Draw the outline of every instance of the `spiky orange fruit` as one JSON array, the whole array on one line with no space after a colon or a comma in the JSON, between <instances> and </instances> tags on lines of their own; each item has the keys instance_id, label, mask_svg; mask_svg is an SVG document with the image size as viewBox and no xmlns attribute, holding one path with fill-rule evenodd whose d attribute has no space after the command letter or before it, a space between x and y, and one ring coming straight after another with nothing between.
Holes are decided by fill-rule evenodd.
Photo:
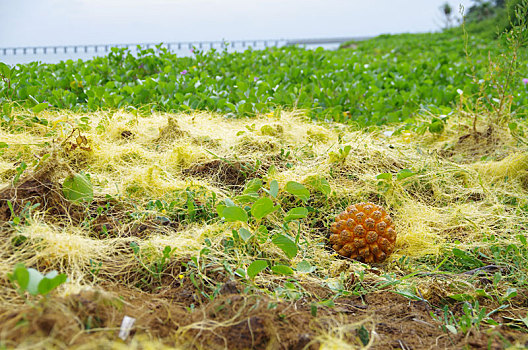
<instances>
[{"instance_id":1,"label":"spiky orange fruit","mask_svg":"<svg viewBox=\"0 0 528 350\"><path fill-rule=\"evenodd\" d=\"M331 231L330 242L334 250L343 256L369 263L374 262L382 262L393 252L396 239L397 236L392 219L382 207L372 203L359 203L348 207L345 211L339 214L331 226Z\"/></svg>"}]
</instances>

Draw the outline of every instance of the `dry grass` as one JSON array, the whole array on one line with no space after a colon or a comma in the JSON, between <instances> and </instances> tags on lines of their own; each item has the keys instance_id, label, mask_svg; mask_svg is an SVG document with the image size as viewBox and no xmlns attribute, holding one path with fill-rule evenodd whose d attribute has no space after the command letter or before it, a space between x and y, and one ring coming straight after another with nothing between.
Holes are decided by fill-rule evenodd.
<instances>
[{"instance_id":1,"label":"dry grass","mask_svg":"<svg viewBox=\"0 0 528 350\"><path fill-rule=\"evenodd\" d=\"M313 190L310 205L317 210L300 227L302 239L307 243L290 263L294 267L303 259L317 266L317 272L309 275L296 274L297 281L324 287L350 274L364 274L364 286L375 290L388 274L404 275L416 271L433 274L454 246L466 251L477 249L483 254L489 254L490 241L483 238L494 237L500 245L518 244L517 234L525 235L528 156L507 133L493 139L488 159L464 162L459 157L474 158L474 147L464 147L451 125L442 137L409 134L387 137L382 130L368 133L333 124L314 124L306 121L301 112L285 112L248 119L230 119L205 113L172 115L160 114L143 117L121 112L102 112L88 115L91 124L79 131L87 139L90 150L70 149L79 133L78 125L82 116L61 111L41 114L51 125L20 126L17 130L0 130L0 140L10 145L0 156L1 193L11 193L15 168L22 160L29 165L19 184L29 180L59 184L71 173L83 171L90 174L98 204L103 207L109 194L117 204L102 218L111 229L110 236L102 237L97 221L92 220L97 207L71 207L61 201L60 187L54 187L40 207L26 214L23 225L16 227L3 223L2 228L0 275L2 279L0 309L21 310L26 306L13 291L5 276L18 261L43 271L55 269L69 276L69 281L54 295L62 300L87 290L103 290L110 284L116 297L120 286L135 287L146 279L156 288L164 288L163 283L145 275L144 267L157 260L165 246L175 248L176 266L200 254L207 238L210 251L204 259L203 284L212 288L217 281L205 272L228 261L233 270L246 267L256 258L246 250L227 253L223 245L235 225L211 220L192 222L184 220L168 226L158 221L165 213L145 208L150 201L159 200L180 202L186 190L202 191L196 200L203 204L213 191L219 200L236 195L249 178L261 177L265 185L275 178L283 189L287 181L305 182L310 175L325 176L333 191L328 198ZM326 245L326 224L349 204L362 201L374 201L386 207L394 219L398 235L396 250L387 263L373 269L361 263L338 259ZM320 329L312 339L326 349L360 347L342 334L357 329L343 321ZM437 296L438 281L430 275L408 277L398 288L418 286L425 298ZM174 347L182 341L160 334L145 338L146 330L137 334L127 348L159 348L156 342L170 338ZM285 281L284 277L262 274L254 280L261 290L273 290ZM381 188L376 177L380 173L395 173L410 168L416 175L402 180L393 179ZM284 255L269 241L258 248L270 261L285 262ZM346 159L333 162L328 154L348 145L352 148ZM280 192L284 211L294 206L287 193ZM205 321L190 323L180 330L180 336L187 329L201 329ZM460 276L453 275L442 291L446 296ZM130 247L131 241L140 245L142 257L139 262ZM20 247L13 248L12 238L23 235L28 240ZM236 313L228 320L219 321L222 327L240 322ZM281 225L281 216L277 212L269 218L270 225ZM35 169L31 163L47 153L52 155ZM93 339L109 346L111 332ZM177 280L182 267L165 274ZM82 348L87 345L68 338L69 342ZM456 153L442 154L445 148L455 149ZM306 290L306 297L313 298L317 293ZM402 266L404 257L414 268ZM372 336L368 347L377 342ZM62 202L61 210L53 207ZM526 305L517 307L526 312Z\"/></svg>"}]
</instances>

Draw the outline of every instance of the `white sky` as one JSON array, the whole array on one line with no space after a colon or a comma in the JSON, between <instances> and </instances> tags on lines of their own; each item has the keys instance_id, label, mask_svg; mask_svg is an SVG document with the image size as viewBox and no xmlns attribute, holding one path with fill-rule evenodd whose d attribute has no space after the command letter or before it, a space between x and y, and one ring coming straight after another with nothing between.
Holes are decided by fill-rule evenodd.
<instances>
[{"instance_id":1,"label":"white sky","mask_svg":"<svg viewBox=\"0 0 528 350\"><path fill-rule=\"evenodd\" d=\"M366 36L389 33L437 31L441 25L440 7L446 0L142 0L0 0L0 47L78 44L89 44L194 41L202 40L279 39ZM460 2L467 8L473 3L469 0L448 0L457 14Z\"/></svg>"}]
</instances>

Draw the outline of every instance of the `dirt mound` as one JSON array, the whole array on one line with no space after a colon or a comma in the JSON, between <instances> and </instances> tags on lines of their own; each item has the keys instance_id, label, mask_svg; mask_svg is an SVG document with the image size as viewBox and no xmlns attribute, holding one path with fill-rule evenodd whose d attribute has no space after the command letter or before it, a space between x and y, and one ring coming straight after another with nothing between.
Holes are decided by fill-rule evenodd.
<instances>
[{"instance_id":1,"label":"dirt mound","mask_svg":"<svg viewBox=\"0 0 528 350\"><path fill-rule=\"evenodd\" d=\"M183 170L183 174L199 177L208 177L215 183L230 188L237 188L241 187L245 184L246 180L255 177L257 170L251 167L249 163L216 159L208 162L194 165L189 168Z\"/></svg>"},{"instance_id":2,"label":"dirt mound","mask_svg":"<svg viewBox=\"0 0 528 350\"><path fill-rule=\"evenodd\" d=\"M468 164L479 160L485 157L489 157L501 159L508 154L506 147L505 140L507 137L500 132L492 127L488 127L485 131L477 131L465 134L459 137L456 142L439 152L440 155L461 164Z\"/></svg>"},{"instance_id":3,"label":"dirt mound","mask_svg":"<svg viewBox=\"0 0 528 350\"><path fill-rule=\"evenodd\" d=\"M30 206L37 206L40 211L46 212L53 216L63 216L67 211L66 209L69 205L62 195L60 185L52 180L50 174L44 172L34 176L29 176L21 179L17 184L8 186L0 190L0 220L7 221L14 215L20 215L23 210L28 210Z\"/></svg>"}]
</instances>

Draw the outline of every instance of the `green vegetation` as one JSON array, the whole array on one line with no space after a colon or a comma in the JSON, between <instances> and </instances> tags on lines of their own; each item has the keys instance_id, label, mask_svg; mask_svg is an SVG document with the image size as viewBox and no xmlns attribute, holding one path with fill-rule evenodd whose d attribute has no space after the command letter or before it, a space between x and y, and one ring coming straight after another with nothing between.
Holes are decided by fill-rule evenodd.
<instances>
[{"instance_id":1,"label":"green vegetation","mask_svg":"<svg viewBox=\"0 0 528 350\"><path fill-rule=\"evenodd\" d=\"M194 56L179 58L163 49L141 50L137 58L122 49L114 49L108 56L86 61L68 61L57 64L31 64L14 67L0 67L3 78L0 96L4 101L15 101L28 108L35 108L37 112L49 104L53 108L86 112L104 109L133 108L148 111L179 112L189 110L204 110L241 116L268 112L280 108L305 108L313 119L357 123L362 126L374 125L411 120L418 114L429 112L444 114L456 104L459 88L473 103L482 95L492 95L500 81L490 82L487 62L489 53L492 59L506 52L507 48L476 36L471 36L469 53L474 66L467 64L463 35L458 37L448 34L411 35L384 36L359 44L355 50L316 51L293 48L272 48L261 51L248 50L242 53L206 52L195 51ZM518 97L512 102L511 111L525 117L528 100L520 77L516 76L508 85L508 93ZM518 60L526 60L526 49L519 52ZM467 76L478 82L482 80L482 87Z\"/></svg>"},{"instance_id":2,"label":"green vegetation","mask_svg":"<svg viewBox=\"0 0 528 350\"><path fill-rule=\"evenodd\" d=\"M14 348L39 343L43 346L121 348L303 348L309 346L324 349L400 348L517 348L528 340L528 173L527 130L528 83L525 22L521 20L497 42L470 30L466 40L462 28L435 34L383 36L334 51L289 48L237 53L197 52L189 58L178 58L162 49L142 51L138 58L115 48L109 56L85 61L9 66L0 64L0 262L0 313L1 347ZM329 225L348 205L369 200L384 207L393 219L398 236L393 254L382 264L367 264L339 256L328 243ZM125 316L135 318L134 332L123 343L115 334Z\"/></svg>"}]
</instances>

